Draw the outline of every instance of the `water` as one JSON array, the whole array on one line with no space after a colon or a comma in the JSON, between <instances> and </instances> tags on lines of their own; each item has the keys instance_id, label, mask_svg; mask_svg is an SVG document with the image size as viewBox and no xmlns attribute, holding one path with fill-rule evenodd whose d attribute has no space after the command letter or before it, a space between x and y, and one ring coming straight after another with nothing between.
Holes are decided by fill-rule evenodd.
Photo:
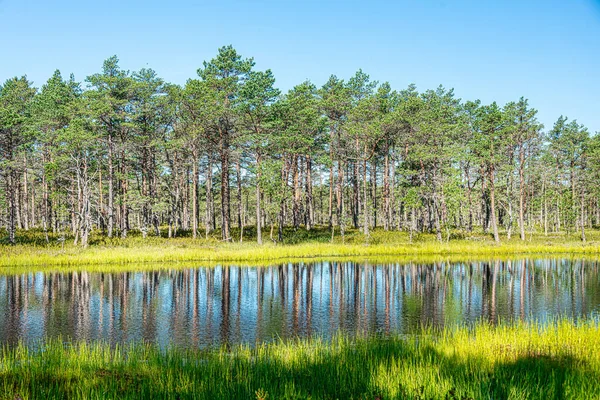
<instances>
[{"instance_id":1,"label":"water","mask_svg":"<svg viewBox=\"0 0 600 400\"><path fill-rule=\"evenodd\" d=\"M145 340L163 346L170 344L200 347L241 343L255 344L276 339L319 335L326 338L340 331L349 334L372 334L411 333L424 325L442 327L448 324L469 323L482 319L495 323L501 320L551 321L558 317L576 320L583 318L600 319L600 275L597 261L538 259L527 260L451 263L374 264L366 262L323 262L275 265L261 268L227 266L138 272L104 273L75 272L67 273L33 273L0 277L0 343L12 345L20 340L33 344L47 337L61 337L65 340L103 340L114 344Z\"/></svg>"}]
</instances>

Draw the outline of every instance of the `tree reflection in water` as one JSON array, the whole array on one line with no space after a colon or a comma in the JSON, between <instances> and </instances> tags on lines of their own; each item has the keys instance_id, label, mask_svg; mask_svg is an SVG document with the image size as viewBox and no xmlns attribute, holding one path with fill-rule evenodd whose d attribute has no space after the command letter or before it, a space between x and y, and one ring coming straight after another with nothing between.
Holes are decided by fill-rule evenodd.
<instances>
[{"instance_id":1,"label":"tree reflection in water","mask_svg":"<svg viewBox=\"0 0 600 400\"><path fill-rule=\"evenodd\" d=\"M500 320L531 320L546 321L559 316L568 318L597 317L600 309L600 282L597 262L547 259L456 263L373 264L366 262L324 262L275 265L261 268L235 266L118 273L33 273L0 277L0 341L11 345L22 339L32 343L45 337L61 337L76 340L106 340L113 344L140 340L166 345L170 343L198 347L243 342L254 343L298 336L319 335L327 338L339 331L349 334L388 333L407 333L425 326L443 327L447 324L472 322L481 319L495 323Z\"/></svg>"}]
</instances>

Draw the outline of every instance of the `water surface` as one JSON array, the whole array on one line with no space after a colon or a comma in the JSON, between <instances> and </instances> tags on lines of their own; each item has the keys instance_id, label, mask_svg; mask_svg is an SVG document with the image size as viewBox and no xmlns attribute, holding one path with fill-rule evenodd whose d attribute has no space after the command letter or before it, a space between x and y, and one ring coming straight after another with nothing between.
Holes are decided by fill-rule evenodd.
<instances>
[{"instance_id":1,"label":"water surface","mask_svg":"<svg viewBox=\"0 0 600 400\"><path fill-rule=\"evenodd\" d=\"M598 318L600 311L600 278L597 261L538 259L524 260L456 263L411 263L383 264L347 262L290 263L262 267L224 266L137 272L107 273L74 272L66 273L42 272L8 276L0 274L0 343L13 344L22 340L33 344L46 337L61 337L66 340L103 340L114 344L135 341L202 347L224 344L248 343L253 344L276 339L317 335L327 338L339 331L349 334L372 334L409 333L424 325L442 327L448 324L469 323L482 319L496 323L500 320L550 321L558 317L571 319Z\"/></svg>"}]
</instances>

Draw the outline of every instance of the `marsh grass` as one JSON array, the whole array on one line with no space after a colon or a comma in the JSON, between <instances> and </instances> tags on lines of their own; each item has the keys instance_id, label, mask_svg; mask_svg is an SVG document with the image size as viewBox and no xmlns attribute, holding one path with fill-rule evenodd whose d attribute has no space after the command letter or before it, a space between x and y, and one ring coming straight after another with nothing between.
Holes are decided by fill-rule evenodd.
<instances>
[{"instance_id":1,"label":"marsh grass","mask_svg":"<svg viewBox=\"0 0 600 400\"><path fill-rule=\"evenodd\" d=\"M112 347L104 343L67 344L53 339L34 351L22 344L12 348L4 347L0 352L0 399L96 398L227 399L483 399L583 399L600 398L600 332L596 323L589 321L576 325L568 320L547 325L516 323L493 327L483 322L471 328L456 327L437 332L426 328L419 335L407 336L350 338L339 336L328 342L316 338L266 344L204 350L169 348L163 351L151 344L135 344L124 347Z\"/></svg>"},{"instance_id":2,"label":"marsh grass","mask_svg":"<svg viewBox=\"0 0 600 400\"><path fill-rule=\"evenodd\" d=\"M284 244L267 243L261 246L254 243L252 229L248 229L244 242L225 243L212 237L208 239L192 239L187 232L181 232L179 237L169 239L151 236L145 239L133 233L126 239L108 239L96 233L89 248L85 249L74 246L67 240L64 244L58 241L58 236L51 237L48 245L42 232L33 230L19 232L19 242L16 246L0 245L0 267L9 268L34 266L39 268L60 267L70 267L86 265L112 265L153 263L157 264L201 262L205 265L212 263L240 263L255 265L271 261L283 262L304 259L360 258L374 260L394 259L399 260L424 260L445 258L450 261L461 261L492 256L498 258L519 255L572 255L594 257L600 254L600 231L588 231L588 242L584 244L575 236L561 235L545 236L541 234L533 235L524 243L516 238L505 240L498 246L488 235L478 234L452 233L455 238L439 244L432 235L418 235L411 241L407 233L374 230L368 239L355 229L348 232L343 244L338 236L330 243L329 230L322 226L309 232L304 230L286 231L286 240Z\"/></svg>"}]
</instances>

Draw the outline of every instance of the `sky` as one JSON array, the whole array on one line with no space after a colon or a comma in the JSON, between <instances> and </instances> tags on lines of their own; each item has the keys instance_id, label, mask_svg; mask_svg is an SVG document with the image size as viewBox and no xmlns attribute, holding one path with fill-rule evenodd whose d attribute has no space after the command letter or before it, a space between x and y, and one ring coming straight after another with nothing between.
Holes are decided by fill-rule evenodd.
<instances>
[{"instance_id":1,"label":"sky","mask_svg":"<svg viewBox=\"0 0 600 400\"><path fill-rule=\"evenodd\" d=\"M25 74L38 88L59 68L65 77L72 73L82 82L87 76L100 71L104 59L117 54L122 68L132 71L150 67L168 82L182 84L194 77L202 62L215 56L219 47L232 44L243 57L254 57L258 71L271 68L283 92L308 79L320 87L332 73L347 80L360 68L374 80L390 83L394 89L402 90L413 82L422 91L442 86L455 89L456 96L464 100L480 99L483 103L516 101L523 95L539 112L538 117L548 130L560 115L576 119L592 132L600 131L600 0L506 0L500 1L482 0L312 1L273 1L109 0L98 1L66 0L0 0L0 81Z\"/></svg>"}]
</instances>

